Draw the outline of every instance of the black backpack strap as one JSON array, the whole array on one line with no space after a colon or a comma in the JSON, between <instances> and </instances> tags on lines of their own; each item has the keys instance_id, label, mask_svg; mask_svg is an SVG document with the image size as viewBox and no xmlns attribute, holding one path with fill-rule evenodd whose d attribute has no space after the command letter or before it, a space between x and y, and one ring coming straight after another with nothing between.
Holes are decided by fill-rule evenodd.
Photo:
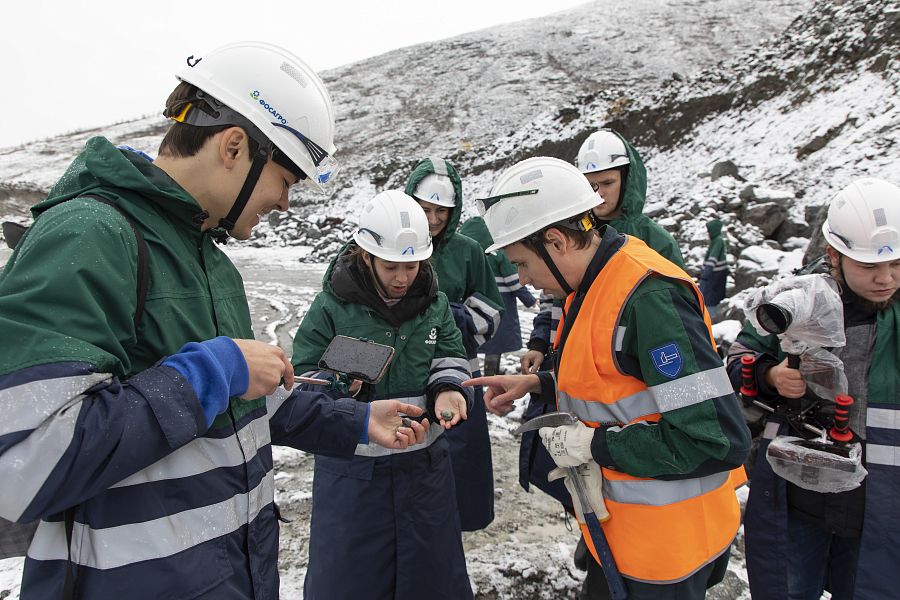
<instances>
[{"instance_id":1,"label":"black backpack strap","mask_svg":"<svg viewBox=\"0 0 900 600\"><path fill-rule=\"evenodd\" d=\"M137 268L138 283L137 286L137 302L133 318L134 328L137 333L138 327L143 313L149 286L149 277L148 254L145 240L141 232L136 226L132 219L114 202L107 198L98 195L90 194L86 194L79 197L86 198L93 198L115 209L123 216L130 226L135 236L138 245Z\"/></svg>"},{"instance_id":2,"label":"black backpack strap","mask_svg":"<svg viewBox=\"0 0 900 600\"><path fill-rule=\"evenodd\" d=\"M67 509L64 513L64 521L66 536L67 551L69 555L66 567L66 571L63 589L61 596L62 600L71 600L75 598L75 581L73 564L71 558L71 545L73 536L75 507Z\"/></svg>"}]
</instances>

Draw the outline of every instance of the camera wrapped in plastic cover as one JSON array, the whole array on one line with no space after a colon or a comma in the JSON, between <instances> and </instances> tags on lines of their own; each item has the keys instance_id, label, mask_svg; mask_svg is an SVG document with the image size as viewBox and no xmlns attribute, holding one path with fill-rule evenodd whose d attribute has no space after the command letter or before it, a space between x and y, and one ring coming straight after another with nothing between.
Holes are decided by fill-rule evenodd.
<instances>
[{"instance_id":1,"label":"camera wrapped in plastic cover","mask_svg":"<svg viewBox=\"0 0 900 600\"><path fill-rule=\"evenodd\" d=\"M761 335L778 334L784 352L798 355L813 347L840 347L846 344L843 323L843 306L835 281L826 275L814 274L786 277L754 292L746 300L744 310L746 317Z\"/></svg>"},{"instance_id":2,"label":"camera wrapped in plastic cover","mask_svg":"<svg viewBox=\"0 0 900 600\"><path fill-rule=\"evenodd\" d=\"M868 473L862 465L860 444L837 445L821 441L808 441L798 437L788 436L778 436L769 444L766 454L766 458L775 473L784 479L802 488L822 493L838 493L858 488Z\"/></svg>"}]
</instances>

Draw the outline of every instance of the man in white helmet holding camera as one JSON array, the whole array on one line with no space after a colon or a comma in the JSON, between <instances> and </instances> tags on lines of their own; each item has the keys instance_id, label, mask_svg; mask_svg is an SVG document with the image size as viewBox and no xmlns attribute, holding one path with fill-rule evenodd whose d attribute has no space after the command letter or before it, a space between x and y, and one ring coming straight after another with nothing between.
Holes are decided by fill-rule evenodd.
<instances>
[{"instance_id":1,"label":"man in white helmet holding camera","mask_svg":"<svg viewBox=\"0 0 900 600\"><path fill-rule=\"evenodd\" d=\"M766 458L768 446L777 435L812 437L804 428L793 428L783 415L767 413L752 423L761 435L745 517L745 544L750 589L754 598L818 599L827 588L834 598L876 599L894 597L900 542L900 523L889 507L894 505L900 490L900 337L900 187L882 179L864 178L852 182L833 196L822 231L826 244L826 271L840 286L846 346L830 350L842 361L852 403L847 414L853 443L861 442L867 475L859 487L832 494L804 488L777 475ZM790 367L775 335L762 336L748 322L729 350L728 367L735 389L741 388L741 357L753 357L752 374L758 399L773 406L795 400L805 406L832 405L833 398L819 398L809 389L799 369ZM827 430L831 416L810 413Z\"/></svg>"},{"instance_id":2,"label":"man in white helmet holding camera","mask_svg":"<svg viewBox=\"0 0 900 600\"><path fill-rule=\"evenodd\" d=\"M567 300L562 324L554 344L556 372L475 378L469 384L489 387L484 399L492 411L502 414L511 410L513 400L535 390L557 398L558 410L576 415L576 424L542 428L539 435L559 468L578 468L591 506L586 507L573 495L580 524L591 552L599 563L596 546L603 543L590 534L586 514L607 515L601 529L616 564L603 564L608 577L620 573L630 598L704 598L707 588L723 580L731 545L740 524L740 509L733 489L744 481L742 463L749 448L749 433L713 341L710 321L692 278L637 238L620 234L611 226L596 227L592 212L597 196L578 168L557 159L538 157L518 163L501 174L488 197L478 202L495 243L488 251L502 247L519 271L520 281ZM565 477L570 493L574 483Z\"/></svg>"},{"instance_id":3,"label":"man in white helmet holding camera","mask_svg":"<svg viewBox=\"0 0 900 600\"><path fill-rule=\"evenodd\" d=\"M352 456L359 443L376 442L398 450L424 439L425 426L397 414L421 415L422 409L393 400L365 404L292 389L295 379L283 350L254 340L243 282L236 268L214 243L232 237L245 240L265 214L288 210L288 190L301 181L326 189L336 173L333 106L322 81L303 61L286 50L259 42L230 44L188 61L163 113L174 121L162 142L156 162L93 137L47 197L32 209L37 221L19 243L0 277L0 405L4 418L0 430L0 518L25 523L41 519L28 550L22 582L22 598L156 599L161 598L278 599L278 513L274 501L272 443L338 456Z\"/></svg>"}]
</instances>

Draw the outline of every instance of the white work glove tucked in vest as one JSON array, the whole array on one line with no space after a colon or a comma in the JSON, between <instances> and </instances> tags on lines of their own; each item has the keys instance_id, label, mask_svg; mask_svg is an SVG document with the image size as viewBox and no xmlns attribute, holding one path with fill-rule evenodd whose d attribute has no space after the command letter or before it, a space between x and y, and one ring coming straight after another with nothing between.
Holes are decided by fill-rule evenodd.
<instances>
[{"instance_id":1,"label":"white work glove tucked in vest","mask_svg":"<svg viewBox=\"0 0 900 600\"><path fill-rule=\"evenodd\" d=\"M591 510L600 522L606 521L610 516L605 506L602 491L602 475L599 465L592 460L571 469L561 468L554 469L548 473L548 481L554 481L564 477L564 484L571 496L576 513L576 517L579 523L586 523L584 516L584 508L581 504L575 485L570 477L575 476L581 480L582 486Z\"/></svg>"},{"instance_id":2,"label":"white work glove tucked in vest","mask_svg":"<svg viewBox=\"0 0 900 600\"><path fill-rule=\"evenodd\" d=\"M539 434L546 448L558 467L574 467L592 460L591 449L591 442L595 430L579 422L572 424L555 427L543 427L539 429Z\"/></svg>"}]
</instances>

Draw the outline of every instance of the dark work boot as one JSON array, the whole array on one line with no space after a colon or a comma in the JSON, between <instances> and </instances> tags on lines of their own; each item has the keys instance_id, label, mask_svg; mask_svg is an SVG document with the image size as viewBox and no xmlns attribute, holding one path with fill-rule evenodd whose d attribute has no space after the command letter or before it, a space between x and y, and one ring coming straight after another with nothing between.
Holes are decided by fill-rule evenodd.
<instances>
[{"instance_id":1,"label":"dark work boot","mask_svg":"<svg viewBox=\"0 0 900 600\"><path fill-rule=\"evenodd\" d=\"M500 356L499 354L486 354L484 361L484 375L487 376L497 375L499 370Z\"/></svg>"},{"instance_id":2,"label":"dark work boot","mask_svg":"<svg viewBox=\"0 0 900 600\"><path fill-rule=\"evenodd\" d=\"M592 555L586 551L587 555L587 574L585 579L579 596L579 600L609 600L611 598L606 578L602 568L594 559Z\"/></svg>"},{"instance_id":3,"label":"dark work boot","mask_svg":"<svg viewBox=\"0 0 900 600\"><path fill-rule=\"evenodd\" d=\"M576 546L573 559L576 568L581 571L587 571L587 563L588 559L593 560L587 548L583 535L582 534Z\"/></svg>"}]
</instances>

